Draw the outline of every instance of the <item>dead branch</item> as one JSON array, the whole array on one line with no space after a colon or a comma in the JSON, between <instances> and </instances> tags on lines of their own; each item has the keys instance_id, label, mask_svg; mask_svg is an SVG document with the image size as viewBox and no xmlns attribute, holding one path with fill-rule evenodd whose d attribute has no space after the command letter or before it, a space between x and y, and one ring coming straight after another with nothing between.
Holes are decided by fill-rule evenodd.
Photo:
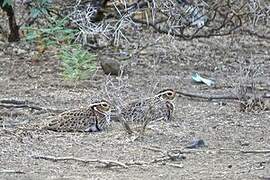
<instances>
[{"instance_id":1,"label":"dead branch","mask_svg":"<svg viewBox=\"0 0 270 180\"><path fill-rule=\"evenodd\" d=\"M214 36L225 36L231 34L243 25L242 19L245 14L237 13L246 7L246 3L236 10L223 3L217 3L212 6L200 8L194 4L185 4L185 3L181 5L172 3L168 6L158 5L156 9L154 8L159 16L163 16L163 21L161 17L161 19L156 19L155 22L151 22L144 20L133 18L131 19L136 23L151 27L157 32L163 34L170 34L176 37L182 38L186 40L190 40L196 38L208 38ZM195 29L192 27L196 21L205 21L203 20L207 15L207 13L201 13L203 9L207 11L211 14L213 14L212 17L208 17L208 20L204 22L202 26L200 26ZM223 14L223 8L227 9L227 13ZM192 32L188 31L190 28L195 30ZM189 19L191 15L193 18ZM167 25L162 25L164 23ZM206 31L203 29L208 29Z\"/></svg>"},{"instance_id":2,"label":"dead branch","mask_svg":"<svg viewBox=\"0 0 270 180\"><path fill-rule=\"evenodd\" d=\"M132 133L133 135L133 132L128 123L128 122L121 117L120 116L120 121L127 133L131 135Z\"/></svg>"},{"instance_id":3,"label":"dead branch","mask_svg":"<svg viewBox=\"0 0 270 180\"><path fill-rule=\"evenodd\" d=\"M150 162L151 164L165 161L172 160L171 157L166 156L168 157L157 158L153 160Z\"/></svg>"},{"instance_id":4,"label":"dead branch","mask_svg":"<svg viewBox=\"0 0 270 180\"><path fill-rule=\"evenodd\" d=\"M1 173L14 174L12 173L17 174L25 174L25 172L16 170L8 170L2 169L4 170L0 170L0 175Z\"/></svg>"},{"instance_id":5,"label":"dead branch","mask_svg":"<svg viewBox=\"0 0 270 180\"><path fill-rule=\"evenodd\" d=\"M199 153L213 151L218 152L216 151L221 152L225 152L240 153L244 153L249 154L247 153L261 154L270 153L270 149L256 150L246 150L230 149L222 149L224 148L218 149L205 149L207 150L193 149L188 150L184 149L183 151L180 147L179 151L182 151L180 152L184 154L195 153ZM172 151L178 150L176 149Z\"/></svg>"},{"instance_id":6,"label":"dead branch","mask_svg":"<svg viewBox=\"0 0 270 180\"><path fill-rule=\"evenodd\" d=\"M266 153L270 153L270 150L268 149L264 149L266 150L242 150L239 152L244 153L252 153L257 154Z\"/></svg>"},{"instance_id":7,"label":"dead branch","mask_svg":"<svg viewBox=\"0 0 270 180\"><path fill-rule=\"evenodd\" d=\"M131 166L137 165L140 166L145 165L149 165L150 163L149 162L141 161L133 161L125 163L126 165Z\"/></svg>"},{"instance_id":8,"label":"dead branch","mask_svg":"<svg viewBox=\"0 0 270 180\"><path fill-rule=\"evenodd\" d=\"M73 161L85 163L100 163L106 165L104 166L108 168L118 166L125 168L129 168L128 167L126 164L116 161L112 160L107 160L91 159L87 159L79 158L71 156L65 157L59 157L49 156L37 155L33 155L32 158L37 159L42 159L51 161L55 162L60 161Z\"/></svg>"},{"instance_id":9,"label":"dead branch","mask_svg":"<svg viewBox=\"0 0 270 180\"><path fill-rule=\"evenodd\" d=\"M81 31L78 35L77 40L87 44L92 44L87 41L87 37L91 38L93 37L102 39L105 38L108 46L114 44L120 47L131 40L129 36L131 29L136 31L143 26L150 28L159 33L173 35L173 36L188 40L196 38L208 38L212 36L224 36L232 34L246 23L246 18L251 14L248 9L249 3L227 3L220 0L217 3L200 1L188 3L187 1L167 1L145 0L125 1L112 1L98 9L94 4L82 5L77 4L71 8L68 12L73 23L80 27ZM96 17L98 16L99 21L88 22L88 20Z\"/></svg>"},{"instance_id":10,"label":"dead branch","mask_svg":"<svg viewBox=\"0 0 270 180\"><path fill-rule=\"evenodd\" d=\"M183 168L184 167L183 164L179 164L171 163L166 163L166 165L167 165L178 168Z\"/></svg>"},{"instance_id":11,"label":"dead branch","mask_svg":"<svg viewBox=\"0 0 270 180\"><path fill-rule=\"evenodd\" d=\"M0 103L0 107L9 108L29 108L35 110L43 110L43 108L35 106L28 105L24 104L16 105L1 104Z\"/></svg>"},{"instance_id":12,"label":"dead branch","mask_svg":"<svg viewBox=\"0 0 270 180\"><path fill-rule=\"evenodd\" d=\"M166 161L170 160L173 161L182 160L186 158L183 154L183 150L168 150L168 151L160 149L161 148L151 147L142 147L145 149L150 150L155 152L159 152L163 154L162 157L152 160L150 163L154 163Z\"/></svg>"},{"instance_id":13,"label":"dead branch","mask_svg":"<svg viewBox=\"0 0 270 180\"><path fill-rule=\"evenodd\" d=\"M149 162L141 161L134 161L125 163L126 165L131 166L138 165L136 166L148 165L156 163L164 162L170 160L171 160L171 159L167 157L168 158L161 158L155 159ZM166 163L163 165L168 165L180 168L183 165L171 163Z\"/></svg>"},{"instance_id":14,"label":"dead branch","mask_svg":"<svg viewBox=\"0 0 270 180\"><path fill-rule=\"evenodd\" d=\"M97 163L104 164L106 168L116 167L118 166L124 168L128 168L128 166L132 166L136 165L140 166L141 165L148 165L156 163L164 162L169 161L175 161L185 159L181 152L175 153L170 153L168 152L167 154L159 158L153 159L153 160L148 162L142 161L134 161L122 163L122 162L112 160L88 159L79 158L71 156L63 157L46 156L40 155L33 155L32 158L37 159L42 159L51 161L55 162L62 161L73 161L85 163ZM180 168L182 166L177 164L172 164L168 163L168 165L173 166ZM165 166L167 164L166 162Z\"/></svg>"},{"instance_id":15,"label":"dead branch","mask_svg":"<svg viewBox=\"0 0 270 180\"><path fill-rule=\"evenodd\" d=\"M235 96L225 95L201 95L197 94L189 93L179 91L175 92L180 95L188 97L193 98L205 99L209 101L216 100L240 100L239 97ZM266 98L264 99L270 98L270 96L266 94L265 94L260 97L262 98Z\"/></svg>"},{"instance_id":16,"label":"dead branch","mask_svg":"<svg viewBox=\"0 0 270 180\"><path fill-rule=\"evenodd\" d=\"M41 110L48 112L48 111L51 112L60 113L58 112L63 112L63 110L54 109L41 107L36 105L29 105L31 104L29 103L34 104L34 102L31 102L27 100L23 100L7 99L1 99L0 102L0 107L9 108L28 108L32 110L34 110L43 111Z\"/></svg>"},{"instance_id":17,"label":"dead branch","mask_svg":"<svg viewBox=\"0 0 270 180\"><path fill-rule=\"evenodd\" d=\"M204 95L195 94L189 93L179 91L175 92L180 95L186 96L192 98L196 98L205 99L209 101L216 100L238 100L239 98L235 96L231 96L223 95L218 96Z\"/></svg>"},{"instance_id":18,"label":"dead branch","mask_svg":"<svg viewBox=\"0 0 270 180\"><path fill-rule=\"evenodd\" d=\"M270 149L254 150L248 150L230 149L223 149L225 148L218 149L212 148L214 149L186 149L179 147L179 148L167 150L167 151L157 147L143 147L143 149L151 150L151 151L155 152L159 152L166 155L166 154L170 156L170 154L173 154L172 158L173 157L180 157L179 155L185 154L202 153L207 153L211 151L218 152L224 152L239 153L262 154L270 153ZM164 156L162 160L162 158L156 160L155 162L160 161L167 159L169 158ZM154 162L153 160L152 162Z\"/></svg>"},{"instance_id":19,"label":"dead branch","mask_svg":"<svg viewBox=\"0 0 270 180\"><path fill-rule=\"evenodd\" d=\"M151 150L152 151L156 152L160 152L164 153L164 151L159 148L153 147L143 147L143 149Z\"/></svg>"},{"instance_id":20,"label":"dead branch","mask_svg":"<svg viewBox=\"0 0 270 180\"><path fill-rule=\"evenodd\" d=\"M0 99L0 103L11 104L19 105L24 104L26 104L30 102L28 101L19 100L11 99L2 99L1 101Z\"/></svg>"}]
</instances>

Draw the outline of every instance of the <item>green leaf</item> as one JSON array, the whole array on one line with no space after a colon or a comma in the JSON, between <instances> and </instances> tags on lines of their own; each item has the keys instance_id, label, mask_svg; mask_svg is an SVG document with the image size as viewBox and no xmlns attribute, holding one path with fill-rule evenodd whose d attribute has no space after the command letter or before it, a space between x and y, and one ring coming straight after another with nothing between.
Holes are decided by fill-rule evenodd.
<instances>
[{"instance_id":1,"label":"green leaf","mask_svg":"<svg viewBox=\"0 0 270 180\"><path fill-rule=\"evenodd\" d=\"M38 36L37 32L33 31L31 31L27 33L26 40L31 41L32 41L38 37Z\"/></svg>"},{"instance_id":2,"label":"green leaf","mask_svg":"<svg viewBox=\"0 0 270 180\"><path fill-rule=\"evenodd\" d=\"M45 14L46 16L48 13L48 12L47 8L42 7L42 8L39 9L41 14Z\"/></svg>"},{"instance_id":3,"label":"green leaf","mask_svg":"<svg viewBox=\"0 0 270 180\"><path fill-rule=\"evenodd\" d=\"M39 9L34 7L35 8L32 8L30 12L30 16L34 18L39 17L37 16L41 15L41 11Z\"/></svg>"},{"instance_id":4,"label":"green leaf","mask_svg":"<svg viewBox=\"0 0 270 180\"><path fill-rule=\"evenodd\" d=\"M62 60L64 69L63 76L68 79L74 79L72 80L81 79L85 79L89 77L90 73L94 71L96 69L95 56L90 53L82 48L81 45L75 44L74 45L70 45L66 47L63 47L61 52L58 57Z\"/></svg>"}]
</instances>

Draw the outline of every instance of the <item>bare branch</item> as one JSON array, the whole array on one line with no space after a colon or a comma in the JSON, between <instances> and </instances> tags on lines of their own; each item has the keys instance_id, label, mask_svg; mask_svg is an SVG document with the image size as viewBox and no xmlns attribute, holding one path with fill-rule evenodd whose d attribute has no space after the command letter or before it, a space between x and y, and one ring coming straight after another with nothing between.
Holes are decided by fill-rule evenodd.
<instances>
[{"instance_id":1,"label":"bare branch","mask_svg":"<svg viewBox=\"0 0 270 180\"><path fill-rule=\"evenodd\" d=\"M49 160L54 162L63 161L73 161L85 163L98 163L106 165L104 166L109 168L112 167L119 166L124 168L128 168L128 166L123 163L117 161L111 160L107 160L91 159L87 159L79 158L71 156L65 157L59 157L49 156L37 155L33 155L32 158L36 159L40 159Z\"/></svg>"},{"instance_id":2,"label":"bare branch","mask_svg":"<svg viewBox=\"0 0 270 180\"><path fill-rule=\"evenodd\" d=\"M3 174L1 173L6 174L25 174L25 172L16 170L8 170L2 169L4 170L0 170L0 174Z\"/></svg>"},{"instance_id":3,"label":"bare branch","mask_svg":"<svg viewBox=\"0 0 270 180\"><path fill-rule=\"evenodd\" d=\"M17 104L12 105L14 104L0 104L0 107L9 108L29 108L29 109L41 111L42 110L48 112L54 112L56 113L63 112L63 110L55 109L40 107L35 105L21 104L15 105Z\"/></svg>"},{"instance_id":4,"label":"bare branch","mask_svg":"<svg viewBox=\"0 0 270 180\"><path fill-rule=\"evenodd\" d=\"M231 96L221 95L217 96L209 95L202 95L189 93L177 91L177 94L184 96L186 96L192 98L196 98L205 99L209 101L216 100L239 100L239 97L235 96Z\"/></svg>"},{"instance_id":5,"label":"bare branch","mask_svg":"<svg viewBox=\"0 0 270 180\"><path fill-rule=\"evenodd\" d=\"M246 153L250 153L257 154L261 154L270 153L270 149L266 149L264 150L242 150L239 152Z\"/></svg>"}]
</instances>

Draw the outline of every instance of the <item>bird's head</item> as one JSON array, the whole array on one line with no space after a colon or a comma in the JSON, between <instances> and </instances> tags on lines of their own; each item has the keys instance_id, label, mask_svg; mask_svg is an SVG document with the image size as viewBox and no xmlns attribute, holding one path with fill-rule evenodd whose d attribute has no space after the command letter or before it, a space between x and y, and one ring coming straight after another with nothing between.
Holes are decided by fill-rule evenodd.
<instances>
[{"instance_id":1,"label":"bird's head","mask_svg":"<svg viewBox=\"0 0 270 180\"><path fill-rule=\"evenodd\" d=\"M165 89L161 91L154 97L162 98L163 100L167 100L171 101L175 99L176 95L176 91L172 89Z\"/></svg>"},{"instance_id":2,"label":"bird's head","mask_svg":"<svg viewBox=\"0 0 270 180\"><path fill-rule=\"evenodd\" d=\"M111 110L111 106L110 103L105 100L101 100L101 101L93 103L92 105L91 103L91 107L96 111L102 114L109 114Z\"/></svg>"}]
</instances>

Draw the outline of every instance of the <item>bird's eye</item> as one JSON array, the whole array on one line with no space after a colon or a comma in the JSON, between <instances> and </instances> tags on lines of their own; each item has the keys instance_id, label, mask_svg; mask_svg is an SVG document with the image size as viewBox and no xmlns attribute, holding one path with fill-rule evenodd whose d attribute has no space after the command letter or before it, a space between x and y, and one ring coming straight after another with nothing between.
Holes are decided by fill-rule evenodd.
<instances>
[{"instance_id":1,"label":"bird's eye","mask_svg":"<svg viewBox=\"0 0 270 180\"><path fill-rule=\"evenodd\" d=\"M108 107L108 104L105 103L101 105L104 107Z\"/></svg>"},{"instance_id":2,"label":"bird's eye","mask_svg":"<svg viewBox=\"0 0 270 180\"><path fill-rule=\"evenodd\" d=\"M171 92L166 93L170 96L172 96L174 94Z\"/></svg>"}]
</instances>

